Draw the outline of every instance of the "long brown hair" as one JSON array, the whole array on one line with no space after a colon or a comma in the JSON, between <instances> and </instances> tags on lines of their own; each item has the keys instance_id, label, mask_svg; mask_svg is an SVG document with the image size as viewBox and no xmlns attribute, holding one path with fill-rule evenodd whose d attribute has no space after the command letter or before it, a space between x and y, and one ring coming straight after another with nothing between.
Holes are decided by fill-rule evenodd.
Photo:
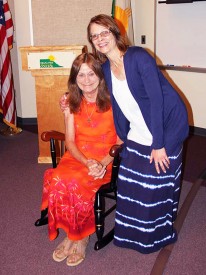
<instances>
[{"instance_id":1,"label":"long brown hair","mask_svg":"<svg viewBox=\"0 0 206 275\"><path fill-rule=\"evenodd\" d=\"M95 49L94 45L91 38L91 25L94 23L105 27L109 30L110 30L113 35L114 35L118 49L124 54L126 51L128 47L124 38L121 34L118 26L114 19L110 16L104 14L100 14L98 15L93 17L90 21L87 28L87 37L92 47L92 51L96 59L97 58L102 63L106 61L106 59L107 59L105 55Z\"/></svg>"},{"instance_id":2,"label":"long brown hair","mask_svg":"<svg viewBox=\"0 0 206 275\"><path fill-rule=\"evenodd\" d=\"M101 66L100 61L96 60L92 53L83 53L78 56L74 60L72 65L68 82L68 94L69 92L68 101L71 113L78 113L80 110L80 105L83 98L83 94L81 90L78 86L76 82L76 79L79 71L83 63L87 64L90 69L94 72L99 79L99 83L97 96L96 100L97 110L99 112L103 112L107 111L110 107L111 106L109 93L105 83L104 77Z\"/></svg>"}]
</instances>

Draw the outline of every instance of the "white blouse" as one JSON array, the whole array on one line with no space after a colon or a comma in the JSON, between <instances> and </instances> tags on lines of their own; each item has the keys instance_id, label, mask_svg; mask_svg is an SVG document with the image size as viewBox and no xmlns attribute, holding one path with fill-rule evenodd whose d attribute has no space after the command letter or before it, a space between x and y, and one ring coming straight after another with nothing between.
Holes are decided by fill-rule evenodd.
<instances>
[{"instance_id":1,"label":"white blouse","mask_svg":"<svg viewBox=\"0 0 206 275\"><path fill-rule=\"evenodd\" d=\"M119 80L115 77L113 73L112 74L112 79L113 93L114 97L123 113L130 123L130 129L127 137L128 139L140 144L144 145L149 146L152 144L152 136L145 122L138 104L135 100L130 91L127 82L127 80Z\"/></svg>"}]
</instances>

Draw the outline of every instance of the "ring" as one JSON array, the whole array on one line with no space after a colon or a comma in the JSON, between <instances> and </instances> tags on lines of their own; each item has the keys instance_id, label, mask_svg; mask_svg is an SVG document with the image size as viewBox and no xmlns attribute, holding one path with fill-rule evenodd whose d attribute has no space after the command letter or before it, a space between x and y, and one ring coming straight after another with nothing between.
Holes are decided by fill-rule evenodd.
<instances>
[{"instance_id":1,"label":"ring","mask_svg":"<svg viewBox=\"0 0 206 275\"><path fill-rule=\"evenodd\" d=\"M155 164L158 164L158 162L155 162Z\"/></svg>"}]
</instances>

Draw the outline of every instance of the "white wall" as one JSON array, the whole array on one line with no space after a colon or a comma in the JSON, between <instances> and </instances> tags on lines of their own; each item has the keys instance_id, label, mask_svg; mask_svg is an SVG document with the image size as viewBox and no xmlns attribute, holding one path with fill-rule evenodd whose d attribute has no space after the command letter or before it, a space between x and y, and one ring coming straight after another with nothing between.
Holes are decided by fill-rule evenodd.
<instances>
[{"instance_id":1,"label":"white wall","mask_svg":"<svg viewBox=\"0 0 206 275\"><path fill-rule=\"evenodd\" d=\"M34 79L29 72L22 71L21 58L20 54L19 47L26 46L30 46L31 44L30 22L29 5L30 0L8 0L14 23L15 27L14 44L12 51L11 49L12 66L13 68L14 84L16 95L16 100L17 116L21 118L36 118L37 114L36 109L36 105L35 86Z\"/></svg>"},{"instance_id":2,"label":"white wall","mask_svg":"<svg viewBox=\"0 0 206 275\"><path fill-rule=\"evenodd\" d=\"M141 46L149 50L154 53L154 44L155 24L155 19L154 8L155 4L154 0L132 0L133 14L134 31L135 45ZM146 36L146 44L141 45L141 38L142 34Z\"/></svg>"}]
</instances>

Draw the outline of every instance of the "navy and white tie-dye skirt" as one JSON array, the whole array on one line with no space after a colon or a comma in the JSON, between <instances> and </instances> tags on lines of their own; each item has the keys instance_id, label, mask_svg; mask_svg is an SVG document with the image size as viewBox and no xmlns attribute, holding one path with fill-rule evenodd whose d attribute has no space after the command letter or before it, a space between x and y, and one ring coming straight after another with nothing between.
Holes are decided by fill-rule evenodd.
<instances>
[{"instance_id":1,"label":"navy and white tie-dye skirt","mask_svg":"<svg viewBox=\"0 0 206 275\"><path fill-rule=\"evenodd\" d=\"M151 147L138 144L132 141L127 141L126 150L122 159L119 172L118 185L117 205L115 221L115 229L114 244L122 247L134 249L142 253L151 253L156 251L168 244L175 242L177 239L177 234L173 226L177 213L180 189L182 158L182 147L178 149L169 156L170 166L166 173L162 172L157 174L154 163L150 164Z\"/></svg>"}]
</instances>

